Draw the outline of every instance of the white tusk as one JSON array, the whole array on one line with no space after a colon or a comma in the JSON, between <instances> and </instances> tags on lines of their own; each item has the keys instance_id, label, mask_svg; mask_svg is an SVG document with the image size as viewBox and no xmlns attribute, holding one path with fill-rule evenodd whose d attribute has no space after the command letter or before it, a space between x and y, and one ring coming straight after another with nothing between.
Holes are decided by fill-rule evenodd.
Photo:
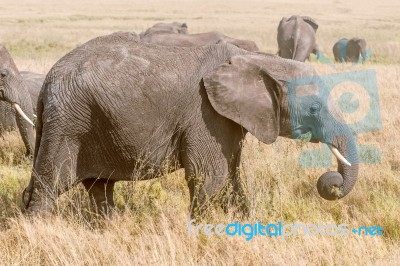
<instances>
[{"instance_id":1,"label":"white tusk","mask_svg":"<svg viewBox=\"0 0 400 266\"><path fill-rule=\"evenodd\" d=\"M29 118L22 110L18 104L14 103L12 105L19 114L28 122L33 126L34 126L34 124Z\"/></svg>"},{"instance_id":2,"label":"white tusk","mask_svg":"<svg viewBox=\"0 0 400 266\"><path fill-rule=\"evenodd\" d=\"M37 118L37 115L33 114L33 117L36 118Z\"/></svg>"},{"instance_id":3,"label":"white tusk","mask_svg":"<svg viewBox=\"0 0 400 266\"><path fill-rule=\"evenodd\" d=\"M349 166L351 166L351 165L343 156L338 150L338 149L333 147L330 145L328 145L328 146L333 154L337 157L338 160L345 164Z\"/></svg>"}]
</instances>

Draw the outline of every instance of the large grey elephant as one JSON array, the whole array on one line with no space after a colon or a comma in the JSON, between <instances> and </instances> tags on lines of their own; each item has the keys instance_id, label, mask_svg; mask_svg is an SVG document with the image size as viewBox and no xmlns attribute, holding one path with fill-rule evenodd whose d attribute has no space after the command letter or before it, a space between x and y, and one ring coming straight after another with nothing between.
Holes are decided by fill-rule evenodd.
<instances>
[{"instance_id":1,"label":"large grey elephant","mask_svg":"<svg viewBox=\"0 0 400 266\"><path fill-rule=\"evenodd\" d=\"M354 63L359 61L360 57L361 57L363 63L366 60L367 56L367 44L365 40L366 39L358 38L351 38L350 40L346 38L342 38L336 42L332 48L335 59L335 61L340 62L352 62Z\"/></svg>"},{"instance_id":2,"label":"large grey elephant","mask_svg":"<svg viewBox=\"0 0 400 266\"><path fill-rule=\"evenodd\" d=\"M34 148L34 138L35 138L32 120L39 92L45 76L43 75L30 72L19 72L11 56L5 47L0 44L0 133L6 130L19 129L21 136L26 148L26 154L29 155L33 154Z\"/></svg>"},{"instance_id":3,"label":"large grey elephant","mask_svg":"<svg viewBox=\"0 0 400 266\"><path fill-rule=\"evenodd\" d=\"M202 46L207 45L216 44L223 41L234 45L245 50L254 52L259 50L255 42L249 40L245 40L237 39L230 37L218 32L206 32L208 33L188 34L166 34L162 33L150 34L143 37L141 39L142 42L157 44L167 46L191 47L196 46Z\"/></svg>"},{"instance_id":4,"label":"large grey elephant","mask_svg":"<svg viewBox=\"0 0 400 266\"><path fill-rule=\"evenodd\" d=\"M306 134L311 135L311 140L328 143L338 159L338 172L333 171L323 174L317 184L319 194L325 199L332 200L341 198L348 194L354 186L358 173L358 156L354 137L349 128L333 115L323 97L315 93L315 86L320 80L310 65L272 55L249 52L227 43L192 48L160 46L135 41L134 36L129 33L97 37L75 49L59 60L48 73L38 100L37 134L32 177L23 197L28 213L48 213L59 195L81 182L99 207L104 210L113 205L113 187L117 180L142 180L159 177L169 171L184 168L190 194L192 217L199 214L208 201L228 186L233 186L232 194L225 192L225 198L232 199L246 213L247 205L237 169L245 135L248 131L264 143L269 144L274 142L278 136L299 138ZM312 86L300 86L307 97L293 101L289 84L303 83L293 78L306 78Z\"/></svg>"},{"instance_id":5,"label":"large grey elephant","mask_svg":"<svg viewBox=\"0 0 400 266\"><path fill-rule=\"evenodd\" d=\"M142 38L149 35L158 33L167 34L171 33L178 34L188 34L188 28L186 23L174 22L170 23L157 23L152 26L145 31L140 33L138 37Z\"/></svg>"},{"instance_id":6,"label":"large grey elephant","mask_svg":"<svg viewBox=\"0 0 400 266\"><path fill-rule=\"evenodd\" d=\"M292 59L303 62L308 59L311 53L313 53L319 56L319 51L318 46L316 42L316 32L318 28L317 22L311 18L306 16L292 16L289 18L283 17L279 24L277 31L278 31L277 36L278 47L279 47L278 55L284 58Z\"/></svg>"}]
</instances>

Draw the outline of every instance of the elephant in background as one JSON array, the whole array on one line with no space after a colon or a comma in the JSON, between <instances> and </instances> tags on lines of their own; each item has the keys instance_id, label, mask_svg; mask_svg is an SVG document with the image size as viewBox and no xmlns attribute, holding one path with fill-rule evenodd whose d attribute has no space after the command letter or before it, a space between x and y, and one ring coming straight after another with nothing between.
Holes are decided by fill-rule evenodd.
<instances>
[{"instance_id":1,"label":"elephant in background","mask_svg":"<svg viewBox=\"0 0 400 266\"><path fill-rule=\"evenodd\" d=\"M20 73L24 81L25 81L26 87L30 96L32 103L33 109L33 113L36 114L36 106L40 91L46 76L47 75L26 71L21 71Z\"/></svg>"},{"instance_id":2,"label":"elephant in background","mask_svg":"<svg viewBox=\"0 0 400 266\"><path fill-rule=\"evenodd\" d=\"M33 154L35 137L32 122L39 92L45 76L44 75L28 72L19 72L11 56L7 50L3 45L0 45L0 134L5 131L11 130L18 128L25 146L27 155Z\"/></svg>"},{"instance_id":3,"label":"elephant in background","mask_svg":"<svg viewBox=\"0 0 400 266\"><path fill-rule=\"evenodd\" d=\"M303 62L308 59L311 53L314 53L318 58L319 54L319 50L316 41L316 32L318 28L317 22L311 18L306 16L292 16L289 18L283 17L279 24L277 31L277 40L279 49L278 54L281 57L295 60Z\"/></svg>"},{"instance_id":4,"label":"elephant in background","mask_svg":"<svg viewBox=\"0 0 400 266\"><path fill-rule=\"evenodd\" d=\"M168 46L190 47L216 44L220 42L225 42L230 43L238 47L248 51L254 52L259 51L259 49L255 42L248 40L242 40L229 37L221 33L217 32L206 32L208 33L188 34L166 34L162 33L152 34L142 37L141 40L143 42L161 45Z\"/></svg>"},{"instance_id":5,"label":"elephant in background","mask_svg":"<svg viewBox=\"0 0 400 266\"><path fill-rule=\"evenodd\" d=\"M367 44L365 40L366 39L358 38L351 38L350 40L346 38L342 38L335 43L332 49L335 59L336 62L351 62L355 63L359 61L360 57L361 57L363 63L366 60L367 56Z\"/></svg>"},{"instance_id":6,"label":"elephant in background","mask_svg":"<svg viewBox=\"0 0 400 266\"><path fill-rule=\"evenodd\" d=\"M174 33L175 34L188 34L188 28L186 23L174 22L170 23L158 23L149 28L145 31L140 33L139 36L140 38L157 33L157 34L161 33L166 34Z\"/></svg>"},{"instance_id":7,"label":"elephant in background","mask_svg":"<svg viewBox=\"0 0 400 266\"><path fill-rule=\"evenodd\" d=\"M192 218L199 215L217 195L222 195L224 208L231 203L247 214L248 206L238 171L243 141L248 131L265 144L273 143L277 137L300 138L306 133L310 137L310 141L327 143L338 160L338 172L330 171L321 176L317 184L319 195L328 200L339 199L348 194L354 186L358 175L358 156L355 139L348 126L339 122L335 114L334 106L329 108L324 97L315 92L315 86L321 82L310 64L285 59L272 55L250 52L224 42L213 45L192 48L159 46L136 41L129 32L95 38L73 50L58 61L48 73L38 100L37 135L31 180L24 192L23 199L28 213L46 214L51 211L58 196L81 182L99 209L106 212L113 204L113 187L117 180L144 180L158 177L183 167L190 194ZM295 101L290 100L291 86L297 84L294 79L308 77L310 86L300 86L308 98ZM226 186L234 188L225 191Z\"/></svg>"}]
</instances>

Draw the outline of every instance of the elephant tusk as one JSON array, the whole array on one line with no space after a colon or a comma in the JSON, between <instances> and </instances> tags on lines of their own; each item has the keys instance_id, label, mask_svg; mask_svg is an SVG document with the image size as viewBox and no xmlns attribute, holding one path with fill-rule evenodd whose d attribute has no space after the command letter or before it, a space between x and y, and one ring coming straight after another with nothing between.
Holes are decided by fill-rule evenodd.
<instances>
[{"instance_id":1,"label":"elephant tusk","mask_svg":"<svg viewBox=\"0 0 400 266\"><path fill-rule=\"evenodd\" d=\"M36 118L37 118L37 115L33 114L33 117Z\"/></svg>"},{"instance_id":2,"label":"elephant tusk","mask_svg":"<svg viewBox=\"0 0 400 266\"><path fill-rule=\"evenodd\" d=\"M338 150L338 149L333 147L330 145L328 145L328 146L333 154L335 155L338 160L345 164L349 166L351 166L351 165L341 154Z\"/></svg>"},{"instance_id":3,"label":"elephant tusk","mask_svg":"<svg viewBox=\"0 0 400 266\"><path fill-rule=\"evenodd\" d=\"M29 118L23 111L18 104L14 103L12 105L19 114L28 122L33 126L34 126L34 124Z\"/></svg>"}]
</instances>

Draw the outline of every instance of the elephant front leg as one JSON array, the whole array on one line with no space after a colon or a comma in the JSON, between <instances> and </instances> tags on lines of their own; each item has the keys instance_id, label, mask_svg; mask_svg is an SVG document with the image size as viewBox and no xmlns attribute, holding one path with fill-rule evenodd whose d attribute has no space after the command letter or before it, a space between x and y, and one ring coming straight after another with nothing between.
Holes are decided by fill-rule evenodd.
<instances>
[{"instance_id":1,"label":"elephant front leg","mask_svg":"<svg viewBox=\"0 0 400 266\"><path fill-rule=\"evenodd\" d=\"M92 205L95 207L96 211L105 215L109 215L111 211L114 206L113 195L113 190L115 182L110 180L102 179L90 178L82 181L83 184L89 195Z\"/></svg>"},{"instance_id":2,"label":"elephant front leg","mask_svg":"<svg viewBox=\"0 0 400 266\"><path fill-rule=\"evenodd\" d=\"M235 169L237 167L231 167L231 165L237 165L233 155L240 147L233 145L228 148L233 147L233 151L229 151L225 153L220 149L221 145L211 145L204 149L197 149L198 145L194 145L195 149L186 150L183 158L183 162L185 170L185 177L189 188L190 196L190 212L192 218L202 216L210 206L216 201L218 202L225 201L226 195L226 189L229 182L232 182L233 186L233 190L242 196L244 195L240 182L236 182L236 178L232 179L235 181L230 181L230 176L236 176Z\"/></svg>"},{"instance_id":3,"label":"elephant front leg","mask_svg":"<svg viewBox=\"0 0 400 266\"><path fill-rule=\"evenodd\" d=\"M244 188L243 186L243 182L240 177L240 169L239 171L241 151L239 151L232 162L231 167L231 174L226 187L225 194L222 200L221 206L226 214L233 207L235 214L238 212L244 217L248 217L250 212L250 204Z\"/></svg>"},{"instance_id":4,"label":"elephant front leg","mask_svg":"<svg viewBox=\"0 0 400 266\"><path fill-rule=\"evenodd\" d=\"M227 175L219 175L194 173L186 174L186 179L188 184L190 195L190 212L191 218L201 217L207 211L214 201L219 195L223 195L223 189L227 183Z\"/></svg>"}]
</instances>

